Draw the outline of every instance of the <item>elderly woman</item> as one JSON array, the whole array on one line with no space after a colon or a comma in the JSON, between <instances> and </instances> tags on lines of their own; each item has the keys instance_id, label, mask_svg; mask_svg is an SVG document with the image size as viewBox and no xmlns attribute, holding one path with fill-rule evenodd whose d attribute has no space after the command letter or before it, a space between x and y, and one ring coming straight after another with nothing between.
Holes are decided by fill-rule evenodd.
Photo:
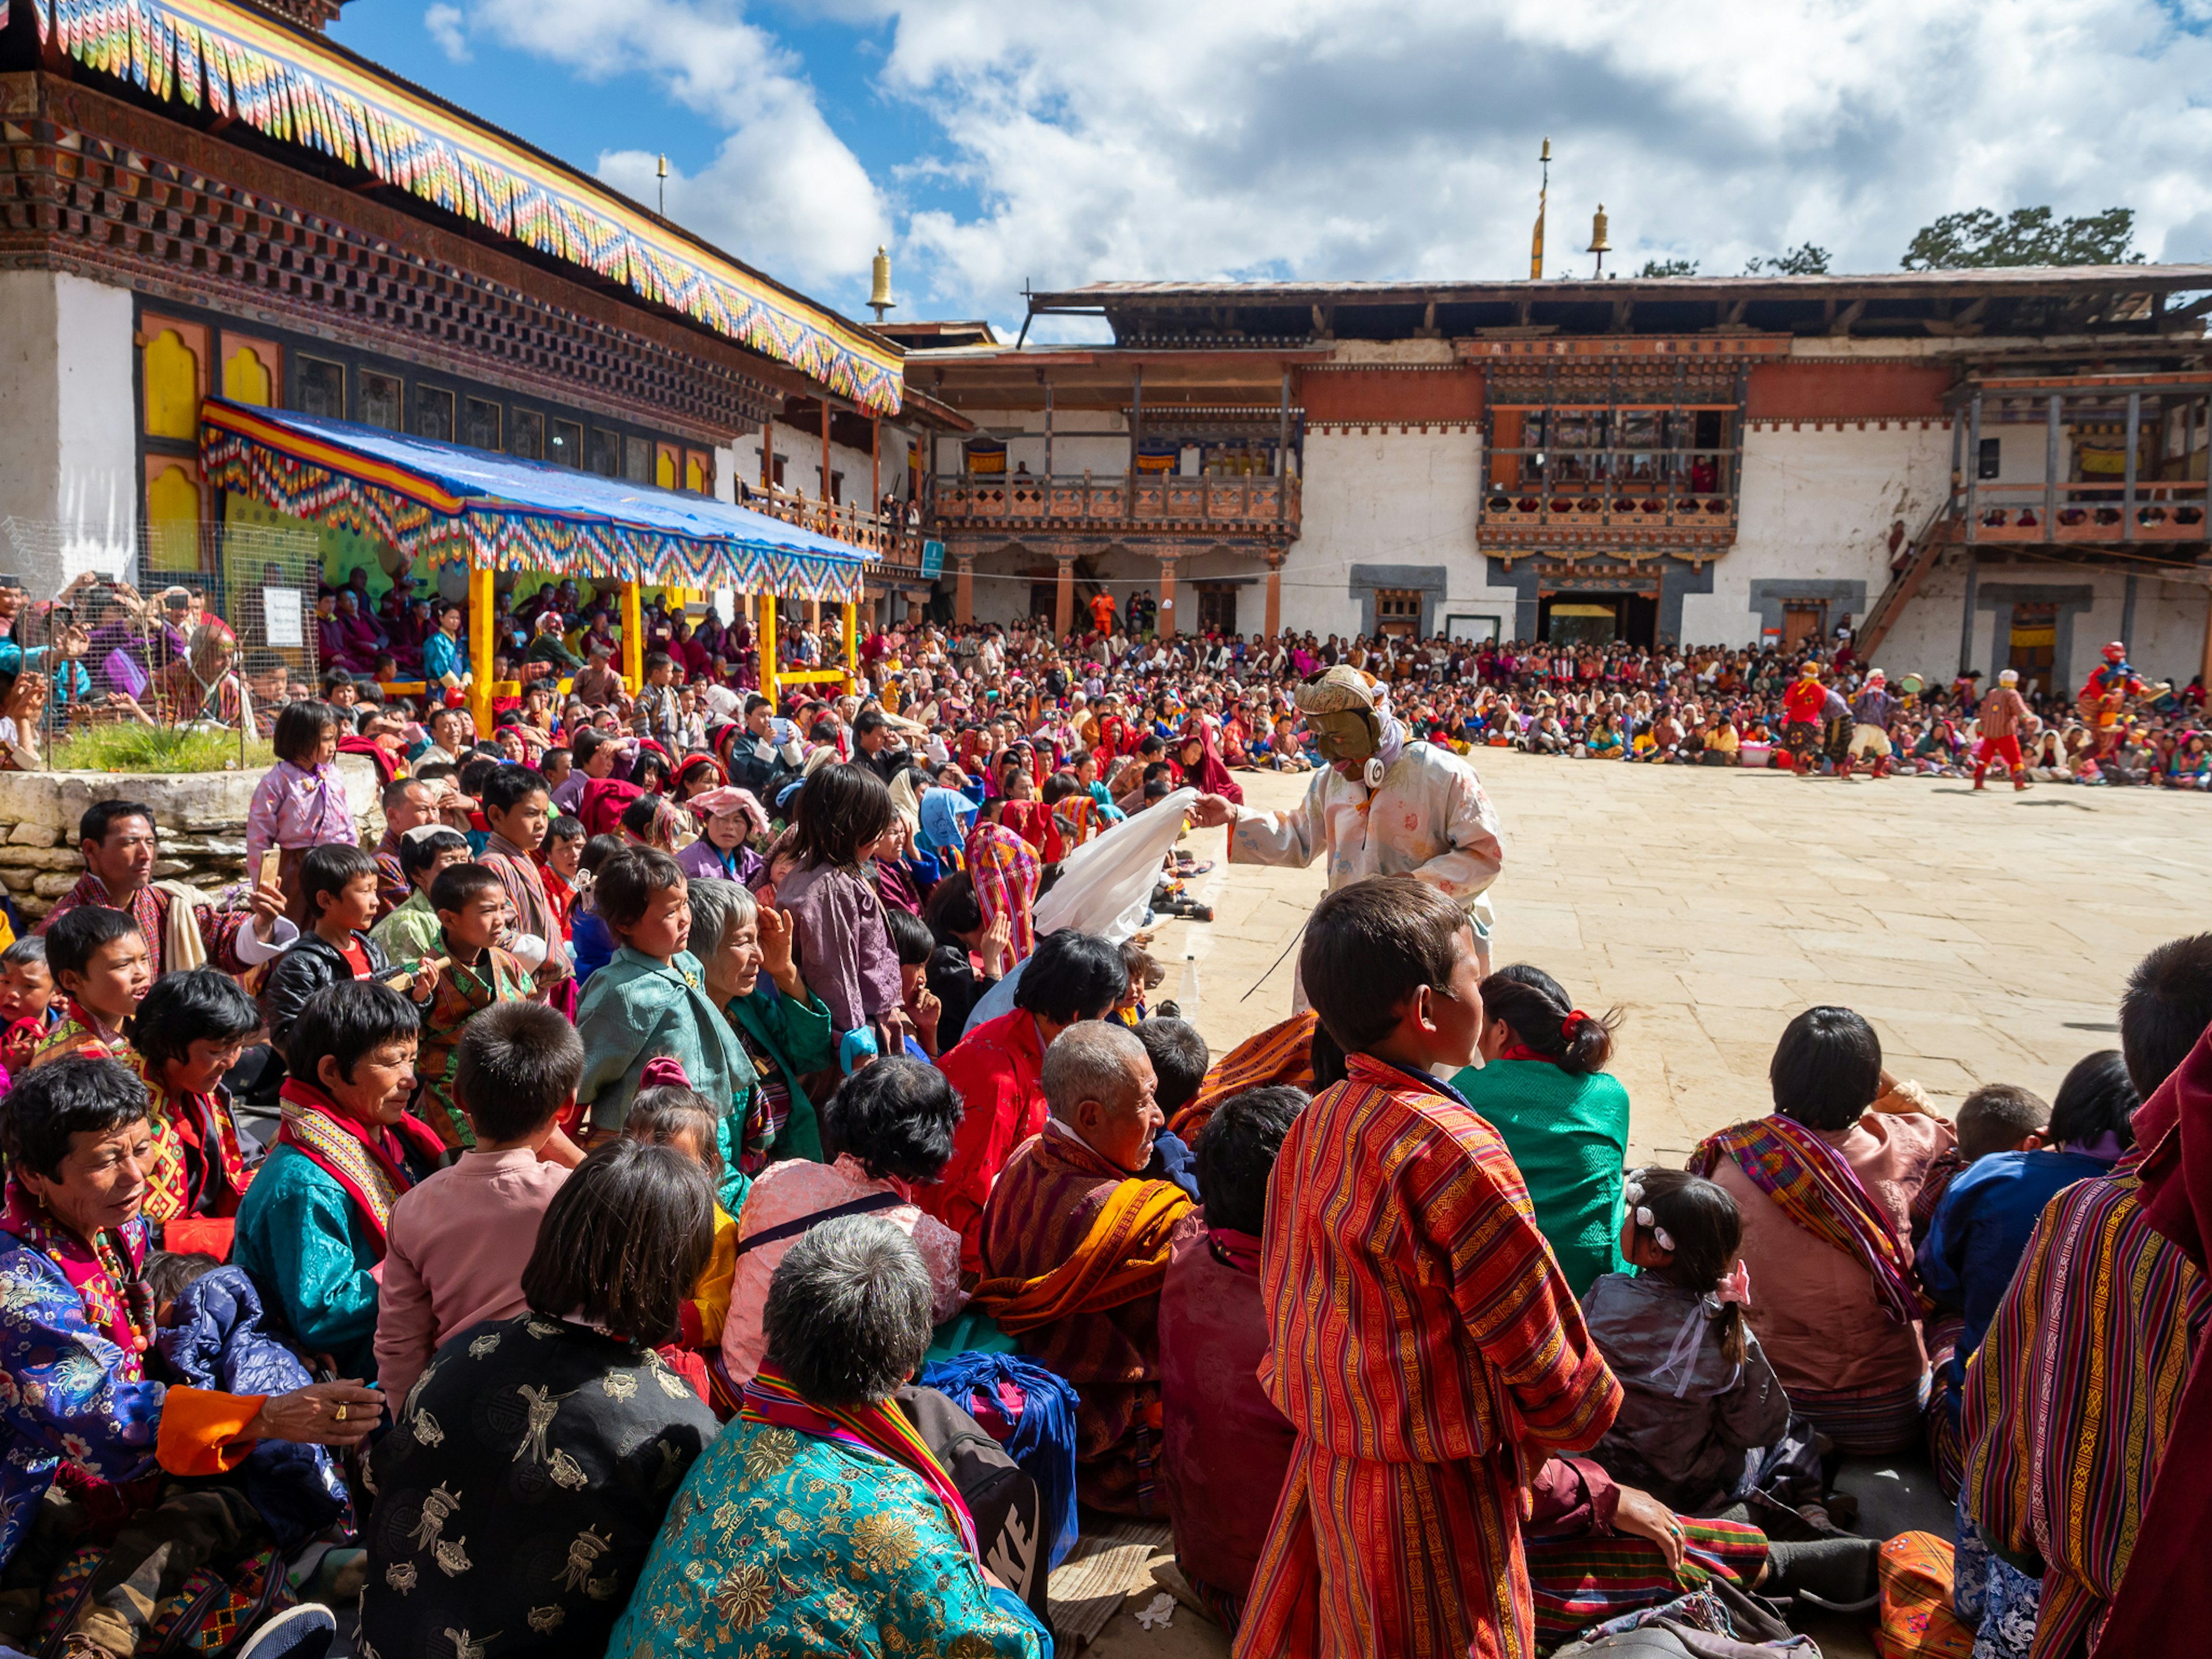
<instances>
[{"instance_id":1,"label":"elderly woman","mask_svg":"<svg viewBox=\"0 0 2212 1659\"><path fill-rule=\"evenodd\" d=\"M975 1522L952 1480L894 1396L921 1364L931 1334L932 1280L912 1241L895 1224L870 1215L822 1221L790 1249L772 1279L766 1305L767 1359L744 1392L744 1407L687 1479L607 1650L637 1659L812 1651L861 1639L884 1651L1041 1657L1052 1649L1050 1634L978 1560Z\"/></svg>"},{"instance_id":2,"label":"elderly woman","mask_svg":"<svg viewBox=\"0 0 2212 1659\"><path fill-rule=\"evenodd\" d=\"M765 811L750 791L723 785L693 794L683 803L702 826L701 838L675 855L686 877L726 879L750 888L757 886L765 862L759 853L747 844L750 836L766 836L769 827Z\"/></svg>"},{"instance_id":3,"label":"elderly woman","mask_svg":"<svg viewBox=\"0 0 2212 1659\"><path fill-rule=\"evenodd\" d=\"M361 1623L362 1653L481 1652L498 1632L497 1654L599 1654L625 1603L682 1479L718 1432L715 1416L653 1352L675 1336L682 1306L711 1251L714 1195L703 1167L676 1149L619 1139L599 1147L565 1180L546 1210L521 1285L531 1311L518 1318L483 1322L454 1334L410 1389L373 1460L376 1501Z\"/></svg>"},{"instance_id":4,"label":"elderly woman","mask_svg":"<svg viewBox=\"0 0 2212 1659\"><path fill-rule=\"evenodd\" d=\"M748 1176L759 1174L772 1158L823 1161L823 1146L816 1110L800 1079L836 1067L839 1054L828 1006L809 990L793 959L793 922L786 911L760 908L753 893L737 883L708 877L691 880L688 887L692 918L691 945L703 968L707 994L723 1012L757 1074L744 1112L744 1133L732 1137L739 1170Z\"/></svg>"},{"instance_id":5,"label":"elderly woman","mask_svg":"<svg viewBox=\"0 0 2212 1659\"><path fill-rule=\"evenodd\" d=\"M154 1610L203 1567L222 1576L270 1543L270 1533L242 1479L228 1480L262 1439L343 1446L361 1441L381 1416L380 1395L355 1382L330 1382L274 1395L244 1395L156 1381L157 1307L144 1276L148 1231L141 1212L155 1160L147 1091L142 1080L114 1059L78 1056L53 1061L20 1081L8 1098L0 1131L9 1171L0 1221L0 1291L9 1316L0 1339L0 1643L28 1650L42 1610L59 1620L58 1650L71 1659L131 1656L149 1633ZM257 1659L290 1650L313 1628L326 1639L334 1626L325 1608L297 1608L246 1644ZM54 1571L87 1539L112 1540L89 1578L53 1583Z\"/></svg>"}]
</instances>

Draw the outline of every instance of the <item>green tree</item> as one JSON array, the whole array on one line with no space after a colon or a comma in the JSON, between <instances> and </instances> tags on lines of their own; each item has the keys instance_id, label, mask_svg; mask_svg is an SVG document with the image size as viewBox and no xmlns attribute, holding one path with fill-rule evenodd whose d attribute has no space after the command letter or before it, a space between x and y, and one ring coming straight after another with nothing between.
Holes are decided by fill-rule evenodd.
<instances>
[{"instance_id":1,"label":"green tree","mask_svg":"<svg viewBox=\"0 0 2212 1659\"><path fill-rule=\"evenodd\" d=\"M1809 241L1772 258L1753 258L1747 264L1744 275L1771 274L1783 276L1826 275L1829 271L1830 252Z\"/></svg>"},{"instance_id":2,"label":"green tree","mask_svg":"<svg viewBox=\"0 0 2212 1659\"><path fill-rule=\"evenodd\" d=\"M1659 259L1648 258L1637 275L1641 278L1691 277L1698 275L1698 261L1677 258Z\"/></svg>"},{"instance_id":3,"label":"green tree","mask_svg":"<svg viewBox=\"0 0 2212 1659\"><path fill-rule=\"evenodd\" d=\"M2143 262L2144 254L2131 250L2133 210L2117 206L2099 214L2057 220L2051 206L2017 209L2002 216L1984 208L1944 216L1917 233L1900 263L1908 271L2001 267L2101 265Z\"/></svg>"}]
</instances>

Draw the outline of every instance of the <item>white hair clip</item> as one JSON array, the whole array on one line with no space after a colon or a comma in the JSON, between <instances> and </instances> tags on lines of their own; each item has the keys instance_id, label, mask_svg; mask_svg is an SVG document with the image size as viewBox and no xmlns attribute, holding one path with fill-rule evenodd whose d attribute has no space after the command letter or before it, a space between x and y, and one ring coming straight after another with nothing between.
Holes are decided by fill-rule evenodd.
<instances>
[{"instance_id":1,"label":"white hair clip","mask_svg":"<svg viewBox=\"0 0 2212 1659\"><path fill-rule=\"evenodd\" d=\"M1671 1253L1674 1249L1674 1244L1666 1230L1657 1225L1652 1209L1639 1203L1634 1210L1635 1221L1639 1227L1649 1231L1656 1244L1661 1249ZM1639 1200L1642 1195L1640 1190L1633 1195Z\"/></svg>"},{"instance_id":2,"label":"white hair clip","mask_svg":"<svg viewBox=\"0 0 2212 1659\"><path fill-rule=\"evenodd\" d=\"M1642 1185L1632 1178L1624 1185L1623 1196L1625 1204L1632 1207L1640 1205L1644 1194Z\"/></svg>"}]
</instances>

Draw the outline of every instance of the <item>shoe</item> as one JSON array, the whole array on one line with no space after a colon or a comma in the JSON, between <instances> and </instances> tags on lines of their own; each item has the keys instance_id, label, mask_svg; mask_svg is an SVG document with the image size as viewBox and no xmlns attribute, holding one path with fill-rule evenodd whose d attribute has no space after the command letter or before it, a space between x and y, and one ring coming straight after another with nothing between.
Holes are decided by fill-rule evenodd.
<instances>
[{"instance_id":1,"label":"shoe","mask_svg":"<svg viewBox=\"0 0 2212 1659\"><path fill-rule=\"evenodd\" d=\"M323 1659L335 1640L337 1624L331 1608L318 1603L301 1603L275 1615L255 1630L237 1655L235 1659Z\"/></svg>"},{"instance_id":2,"label":"shoe","mask_svg":"<svg viewBox=\"0 0 2212 1659\"><path fill-rule=\"evenodd\" d=\"M1984 790L1986 787L1984 781L1977 780L1972 786L1973 791L1978 792Z\"/></svg>"},{"instance_id":3,"label":"shoe","mask_svg":"<svg viewBox=\"0 0 2212 1659\"><path fill-rule=\"evenodd\" d=\"M2016 793L2024 792L2029 789L2033 787L2030 782L2021 781L2014 781L2014 787Z\"/></svg>"}]
</instances>

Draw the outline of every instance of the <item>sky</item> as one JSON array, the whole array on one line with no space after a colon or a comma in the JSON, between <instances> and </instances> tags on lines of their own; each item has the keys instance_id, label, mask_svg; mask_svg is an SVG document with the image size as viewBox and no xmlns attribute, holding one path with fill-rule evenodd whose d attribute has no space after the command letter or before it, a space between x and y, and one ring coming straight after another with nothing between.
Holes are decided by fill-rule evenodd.
<instances>
[{"instance_id":1,"label":"sky","mask_svg":"<svg viewBox=\"0 0 2212 1659\"><path fill-rule=\"evenodd\" d=\"M824 0L811 4L683 0L352 0L332 36L647 203L657 202L656 156L667 155L666 213L727 251L849 314L862 317L876 246L891 252L897 319L987 317L1011 335L1026 311L1022 291L1115 279L1492 279L1526 275L1542 140L1553 143L1547 275L1588 272L1590 213L1603 204L1617 271L1674 257L1722 275L1810 240L1829 250L1834 272L1894 270L1915 230L1947 211L2051 204L2062 215L2134 208L2137 248L2155 260L2211 260L2212 0ZM1085 324L1045 319L1031 337L1080 337Z\"/></svg>"}]
</instances>

